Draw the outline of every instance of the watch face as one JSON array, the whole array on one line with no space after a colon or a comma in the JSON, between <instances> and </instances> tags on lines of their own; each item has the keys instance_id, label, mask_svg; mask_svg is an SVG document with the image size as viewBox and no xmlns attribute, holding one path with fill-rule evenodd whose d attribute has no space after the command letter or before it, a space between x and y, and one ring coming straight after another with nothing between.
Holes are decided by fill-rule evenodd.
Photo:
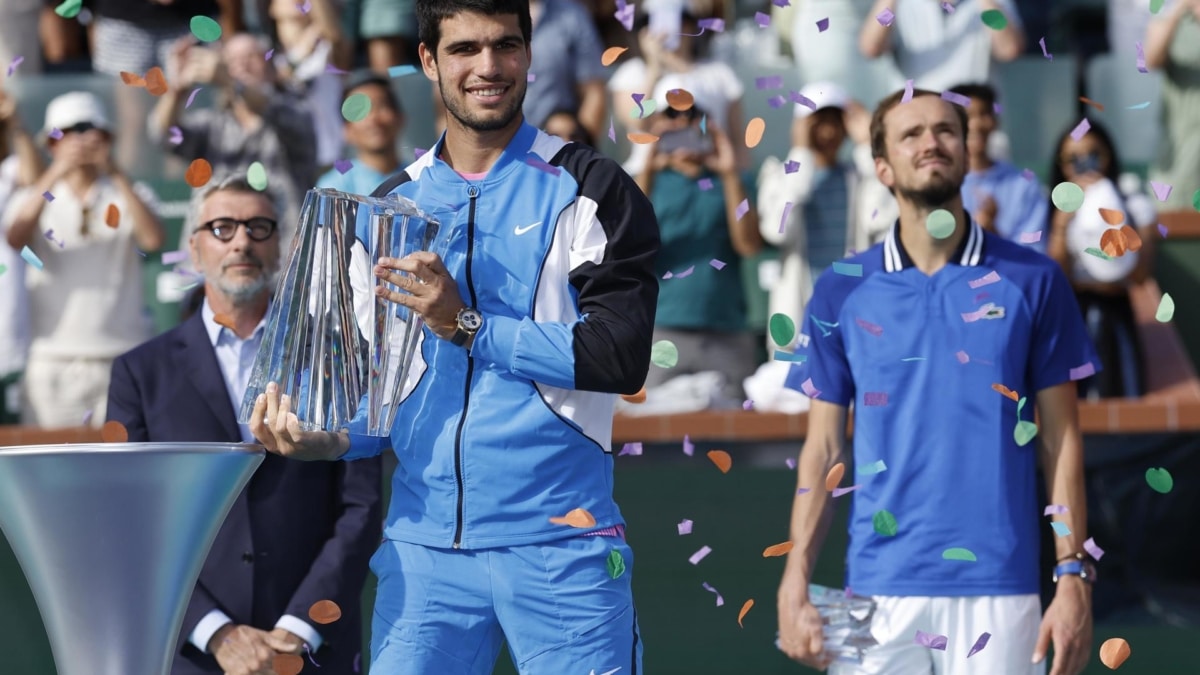
<instances>
[{"instance_id":1,"label":"watch face","mask_svg":"<svg viewBox=\"0 0 1200 675\"><path fill-rule=\"evenodd\" d=\"M474 332L478 331L482 324L483 318L476 310L470 309L464 309L459 316L459 321L462 329L470 332Z\"/></svg>"}]
</instances>

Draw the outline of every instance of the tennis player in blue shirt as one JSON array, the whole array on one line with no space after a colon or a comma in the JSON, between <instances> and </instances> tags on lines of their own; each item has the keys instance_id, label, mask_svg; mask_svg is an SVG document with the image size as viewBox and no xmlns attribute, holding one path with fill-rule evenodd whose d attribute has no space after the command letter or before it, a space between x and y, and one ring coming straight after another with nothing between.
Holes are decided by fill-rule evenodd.
<instances>
[{"instance_id":1,"label":"tennis player in blue shirt","mask_svg":"<svg viewBox=\"0 0 1200 675\"><path fill-rule=\"evenodd\" d=\"M983 230L963 209L960 191L966 169L965 111L930 91L914 91L909 102L898 92L882 101L872 120L871 137L878 178L897 196L901 216L884 242L827 270L817 282L797 348L806 360L792 368L787 384L812 397L807 436L799 461L799 490L793 509L790 539L794 542L778 594L781 648L794 659L839 674L917 674L1030 675L1045 673L1048 648L1054 646L1053 675L1077 675L1088 661L1092 634L1091 588L1095 568L1083 553L1086 525L1082 440L1078 424L1075 380L1100 368L1068 282L1049 258ZM847 584L856 594L872 596L877 604L871 632L881 645L868 651L863 664L834 663L823 649L821 621L807 594L811 573L832 515L832 494L825 489L826 474L845 457L848 407L855 405L853 454L861 473L854 479ZM1060 505L1055 598L1043 615L1039 601L1038 562L1039 524L1036 471L1039 462L1045 472L1051 504ZM919 641L918 633L947 636L945 649L934 649ZM991 634L985 649L969 654L984 633Z\"/></svg>"}]
</instances>

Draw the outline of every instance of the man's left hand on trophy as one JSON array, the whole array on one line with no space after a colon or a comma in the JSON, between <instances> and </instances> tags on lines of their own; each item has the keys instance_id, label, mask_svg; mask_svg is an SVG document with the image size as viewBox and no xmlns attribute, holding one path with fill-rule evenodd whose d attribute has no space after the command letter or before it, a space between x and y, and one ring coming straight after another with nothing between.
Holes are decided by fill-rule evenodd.
<instances>
[{"instance_id":1,"label":"man's left hand on trophy","mask_svg":"<svg viewBox=\"0 0 1200 675\"><path fill-rule=\"evenodd\" d=\"M382 281L393 285L401 290L392 290L381 283L375 288L378 296L409 308L421 316L426 326L439 338L448 340L453 337L458 327L458 314L465 306L458 289L457 283L449 273L438 254L426 251L419 251L400 259L381 258L374 269L375 276Z\"/></svg>"}]
</instances>

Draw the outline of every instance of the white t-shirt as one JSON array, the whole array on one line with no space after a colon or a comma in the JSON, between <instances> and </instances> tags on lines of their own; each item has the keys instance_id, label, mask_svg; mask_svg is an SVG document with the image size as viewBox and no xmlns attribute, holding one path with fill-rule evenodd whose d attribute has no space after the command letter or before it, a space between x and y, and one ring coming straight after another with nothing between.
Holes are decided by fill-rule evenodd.
<instances>
[{"instance_id":1,"label":"white t-shirt","mask_svg":"<svg viewBox=\"0 0 1200 675\"><path fill-rule=\"evenodd\" d=\"M893 10L895 18L891 34L892 48L897 67L905 79L913 79L915 87L941 92L961 84L989 82L992 30L981 21L981 9L977 0L959 0L951 13L944 11L941 0L896 0ZM997 6L1005 15L1010 25L1020 26L1020 18L1013 0L997 0Z\"/></svg>"},{"instance_id":2,"label":"white t-shirt","mask_svg":"<svg viewBox=\"0 0 1200 675\"><path fill-rule=\"evenodd\" d=\"M112 358L138 345L153 334L150 318L143 310L142 258L135 249L128 207L114 183L106 177L98 179L84 200L73 193L66 182L60 181L50 191L54 199L45 205L29 246L44 266L26 265L26 276L31 322L30 356L55 357ZM18 191L8 203L3 220L5 228L12 220L18 206L33 190L28 188ZM149 186L135 182L134 190L152 211L157 209L157 200ZM115 204L122 215L117 229L106 226L105 219L108 204ZM88 236L81 234L86 204Z\"/></svg>"},{"instance_id":3,"label":"white t-shirt","mask_svg":"<svg viewBox=\"0 0 1200 675\"><path fill-rule=\"evenodd\" d=\"M1110 260L1085 252L1088 248L1101 249L1101 240L1107 230L1121 228L1104 222L1100 209L1104 208L1124 212L1126 216L1124 223L1136 230L1156 222L1156 213L1153 204L1144 194L1137 193L1122 195L1118 189L1110 180L1105 179L1092 184L1085 190L1083 203L1076 211L1067 228L1067 246L1073 258L1072 275L1074 281L1112 283L1125 279L1136 267L1140 254L1131 251Z\"/></svg>"},{"instance_id":4,"label":"white t-shirt","mask_svg":"<svg viewBox=\"0 0 1200 675\"><path fill-rule=\"evenodd\" d=\"M5 268L0 274L0 376L23 369L29 344L29 321L27 292L25 286L25 264L18 252L10 247L4 239L6 230L0 222L0 265ZM4 211L17 187L18 157L12 155L0 162L0 214Z\"/></svg>"}]
</instances>

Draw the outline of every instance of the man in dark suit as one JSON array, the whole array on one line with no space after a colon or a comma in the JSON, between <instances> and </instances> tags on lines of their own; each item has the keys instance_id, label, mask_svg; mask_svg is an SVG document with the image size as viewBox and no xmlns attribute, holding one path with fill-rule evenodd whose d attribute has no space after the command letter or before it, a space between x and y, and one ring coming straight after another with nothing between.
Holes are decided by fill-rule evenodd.
<instances>
[{"instance_id":1,"label":"man in dark suit","mask_svg":"<svg viewBox=\"0 0 1200 675\"><path fill-rule=\"evenodd\" d=\"M300 462L269 454L228 514L203 567L187 609L172 674L225 673L229 675L269 675L276 653L310 654L324 675L352 674L361 648L360 600L371 556L382 538L380 458L346 463ZM199 311L177 327L119 357L114 363L109 395L108 419L123 423L131 441L255 442L248 429L235 421L265 326L265 316L280 255L275 205L268 193L257 191L241 176L211 182L194 196L188 222L190 258L204 277L205 298ZM330 599L343 610L340 620L318 625L308 616L311 605Z\"/></svg>"}]
</instances>

